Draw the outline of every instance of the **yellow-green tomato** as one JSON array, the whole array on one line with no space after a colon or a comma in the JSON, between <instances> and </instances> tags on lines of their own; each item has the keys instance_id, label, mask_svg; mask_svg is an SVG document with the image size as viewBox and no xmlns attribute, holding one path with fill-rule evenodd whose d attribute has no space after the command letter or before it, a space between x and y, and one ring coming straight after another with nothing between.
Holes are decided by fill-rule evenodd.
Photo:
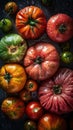
<instances>
[{"instance_id":1,"label":"yellow-green tomato","mask_svg":"<svg viewBox=\"0 0 73 130\"><path fill-rule=\"evenodd\" d=\"M11 20L7 18L2 18L4 19L0 20L0 27L3 32L9 32L11 30L12 26L12 21Z\"/></svg>"},{"instance_id":2,"label":"yellow-green tomato","mask_svg":"<svg viewBox=\"0 0 73 130\"><path fill-rule=\"evenodd\" d=\"M65 51L67 52L63 52L61 56L62 63L63 62L67 64L72 63L73 61L73 54L69 51Z\"/></svg>"}]
</instances>

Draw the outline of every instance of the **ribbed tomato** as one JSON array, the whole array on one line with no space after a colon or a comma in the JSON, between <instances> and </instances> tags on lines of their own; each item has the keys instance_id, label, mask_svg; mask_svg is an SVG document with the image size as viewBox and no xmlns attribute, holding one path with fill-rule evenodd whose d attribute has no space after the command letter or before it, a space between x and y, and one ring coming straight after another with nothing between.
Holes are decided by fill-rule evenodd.
<instances>
[{"instance_id":1,"label":"ribbed tomato","mask_svg":"<svg viewBox=\"0 0 73 130\"><path fill-rule=\"evenodd\" d=\"M16 16L16 27L18 31L24 38L29 39L35 39L41 36L44 32L46 28L46 22L47 24L46 19L44 13L39 7L33 6L28 6L24 8L19 11Z\"/></svg>"},{"instance_id":2,"label":"ribbed tomato","mask_svg":"<svg viewBox=\"0 0 73 130\"><path fill-rule=\"evenodd\" d=\"M54 75L57 70L59 66L59 55L56 48L52 45L49 43L39 43L33 46L28 49L24 58L24 64L26 71L31 78L35 80L43 80L49 78Z\"/></svg>"},{"instance_id":3,"label":"ribbed tomato","mask_svg":"<svg viewBox=\"0 0 73 130\"><path fill-rule=\"evenodd\" d=\"M73 111L73 71L71 69L65 68L63 68L59 70L51 79L44 81L41 85L39 89L39 99L41 104L46 110L59 114L67 113Z\"/></svg>"},{"instance_id":4,"label":"ribbed tomato","mask_svg":"<svg viewBox=\"0 0 73 130\"><path fill-rule=\"evenodd\" d=\"M10 93L14 93L18 92L23 89L24 86L27 78L24 68L20 65L18 64L7 64L3 66L2 66L0 70L0 85L6 92Z\"/></svg>"},{"instance_id":5,"label":"ribbed tomato","mask_svg":"<svg viewBox=\"0 0 73 130\"><path fill-rule=\"evenodd\" d=\"M38 130L67 130L67 128L66 123L64 119L56 115L52 114L47 114L43 115L41 119L39 121L38 126Z\"/></svg>"}]
</instances>

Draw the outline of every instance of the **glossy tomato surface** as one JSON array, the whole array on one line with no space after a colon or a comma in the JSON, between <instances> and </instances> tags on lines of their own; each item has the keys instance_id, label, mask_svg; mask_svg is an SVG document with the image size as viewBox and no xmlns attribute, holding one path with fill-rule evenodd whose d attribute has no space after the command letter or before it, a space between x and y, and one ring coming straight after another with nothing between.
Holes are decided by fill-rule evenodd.
<instances>
[{"instance_id":1,"label":"glossy tomato surface","mask_svg":"<svg viewBox=\"0 0 73 130\"><path fill-rule=\"evenodd\" d=\"M10 119L12 119L16 120L22 118L23 114L24 116L25 109L24 102L22 100L12 97L8 97L10 98L7 98L2 102L1 109Z\"/></svg>"},{"instance_id":2,"label":"glossy tomato surface","mask_svg":"<svg viewBox=\"0 0 73 130\"><path fill-rule=\"evenodd\" d=\"M48 20L47 27L47 33L48 35L53 41L61 43L62 42L64 42L70 39L73 35L73 19L69 16L66 14L57 14L53 16Z\"/></svg>"},{"instance_id":3,"label":"glossy tomato surface","mask_svg":"<svg viewBox=\"0 0 73 130\"><path fill-rule=\"evenodd\" d=\"M24 63L25 69L27 73L32 79L37 80L44 80L53 76L57 70L59 66L59 54L57 50L52 44L48 43L42 43L44 42L40 43L39 43L33 46L32 46L28 49L26 54L24 58Z\"/></svg>"},{"instance_id":4,"label":"glossy tomato surface","mask_svg":"<svg viewBox=\"0 0 73 130\"><path fill-rule=\"evenodd\" d=\"M18 92L22 89L23 89L24 86L27 78L24 68L20 65L18 64L7 64L3 66L2 66L0 70L0 84L2 88L3 89L8 93L14 93Z\"/></svg>"},{"instance_id":5,"label":"glossy tomato surface","mask_svg":"<svg viewBox=\"0 0 73 130\"><path fill-rule=\"evenodd\" d=\"M16 20L16 27L20 35L21 35L26 39L35 39L39 37L44 33L46 28L46 22L47 24L46 19L46 18L42 9L38 7L34 6L28 6L22 9L17 13Z\"/></svg>"},{"instance_id":6,"label":"glossy tomato surface","mask_svg":"<svg viewBox=\"0 0 73 130\"><path fill-rule=\"evenodd\" d=\"M73 95L73 70L66 68L61 68L63 69L59 69L57 73L50 79L43 82L40 87L39 90L39 99L41 104L44 108L50 112L50 111L58 114L62 114L67 113L73 111L73 97L72 99Z\"/></svg>"},{"instance_id":7,"label":"glossy tomato surface","mask_svg":"<svg viewBox=\"0 0 73 130\"><path fill-rule=\"evenodd\" d=\"M67 130L67 128L66 123L64 119L59 117L59 116L52 114L46 114L44 115L43 115L41 119L39 121L38 126L38 130Z\"/></svg>"},{"instance_id":8,"label":"glossy tomato surface","mask_svg":"<svg viewBox=\"0 0 73 130\"><path fill-rule=\"evenodd\" d=\"M26 113L29 118L35 120L39 119L43 114L43 110L39 102L33 101L31 101L31 102L27 104L26 109Z\"/></svg>"}]
</instances>

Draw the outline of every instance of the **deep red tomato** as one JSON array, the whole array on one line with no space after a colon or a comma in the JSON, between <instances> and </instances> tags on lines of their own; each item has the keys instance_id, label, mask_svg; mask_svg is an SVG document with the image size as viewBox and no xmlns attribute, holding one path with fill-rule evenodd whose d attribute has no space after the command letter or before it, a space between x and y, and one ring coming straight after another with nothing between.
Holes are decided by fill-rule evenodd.
<instances>
[{"instance_id":1,"label":"deep red tomato","mask_svg":"<svg viewBox=\"0 0 73 130\"><path fill-rule=\"evenodd\" d=\"M25 110L25 106L23 101L19 99L12 97L8 97L10 98L7 98L2 102L1 109L10 119L15 119L13 120L20 119L24 114Z\"/></svg>"},{"instance_id":2,"label":"deep red tomato","mask_svg":"<svg viewBox=\"0 0 73 130\"><path fill-rule=\"evenodd\" d=\"M26 121L24 125L24 130L37 130L37 127L35 122L31 120L27 121Z\"/></svg>"},{"instance_id":3,"label":"deep red tomato","mask_svg":"<svg viewBox=\"0 0 73 130\"><path fill-rule=\"evenodd\" d=\"M23 38L28 39L35 39L41 36L44 32L46 28L46 23L47 25L46 19L44 13L39 7L33 6L28 6L24 8L19 11L16 16L16 27L18 31L22 36Z\"/></svg>"},{"instance_id":4,"label":"deep red tomato","mask_svg":"<svg viewBox=\"0 0 73 130\"><path fill-rule=\"evenodd\" d=\"M43 80L49 78L54 75L54 74L57 70L59 66L59 60L60 58L58 53L55 47L52 45L48 43L42 43L44 42L40 43L39 43L33 46L28 49L26 54L24 58L24 64L26 71L31 78L35 80Z\"/></svg>"},{"instance_id":5,"label":"deep red tomato","mask_svg":"<svg viewBox=\"0 0 73 130\"><path fill-rule=\"evenodd\" d=\"M32 92L37 90L38 86L36 81L30 79L28 80L27 81L25 85L25 87L28 91Z\"/></svg>"},{"instance_id":6,"label":"deep red tomato","mask_svg":"<svg viewBox=\"0 0 73 130\"><path fill-rule=\"evenodd\" d=\"M61 68L63 69L59 69L55 75L51 78L41 83L39 90L39 99L41 104L44 108L50 112L56 113L58 114L62 114L67 113L73 111L73 70L66 68Z\"/></svg>"},{"instance_id":7,"label":"deep red tomato","mask_svg":"<svg viewBox=\"0 0 73 130\"><path fill-rule=\"evenodd\" d=\"M43 112L43 110L39 102L33 101L31 101L31 102L27 104L26 109L26 113L30 119L36 120L40 118L42 116Z\"/></svg>"},{"instance_id":8,"label":"deep red tomato","mask_svg":"<svg viewBox=\"0 0 73 130\"><path fill-rule=\"evenodd\" d=\"M48 36L54 41L57 42L61 43L59 42L64 42L70 39L73 35L73 19L69 16L66 14L57 14L53 16L48 20L47 27L47 32Z\"/></svg>"},{"instance_id":9,"label":"deep red tomato","mask_svg":"<svg viewBox=\"0 0 73 130\"><path fill-rule=\"evenodd\" d=\"M67 128L66 123L64 119L56 115L52 114L47 114L43 115L41 119L39 121L38 126L38 130L67 130Z\"/></svg>"},{"instance_id":10,"label":"deep red tomato","mask_svg":"<svg viewBox=\"0 0 73 130\"><path fill-rule=\"evenodd\" d=\"M32 97L31 96L30 92L24 89L25 90L23 90L19 93L20 97L23 101L28 102L30 100L31 100Z\"/></svg>"}]
</instances>

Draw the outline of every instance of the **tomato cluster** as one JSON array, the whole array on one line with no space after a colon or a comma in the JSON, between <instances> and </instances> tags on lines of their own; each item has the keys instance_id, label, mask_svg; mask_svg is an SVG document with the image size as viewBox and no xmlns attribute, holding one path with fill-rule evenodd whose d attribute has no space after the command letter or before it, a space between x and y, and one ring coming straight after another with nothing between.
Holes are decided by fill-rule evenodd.
<instances>
[{"instance_id":1,"label":"tomato cluster","mask_svg":"<svg viewBox=\"0 0 73 130\"><path fill-rule=\"evenodd\" d=\"M9 33L11 34L5 34L5 36L1 38L0 43L0 58L6 63L0 69L0 85L3 90L9 94L13 94L15 96L7 97L2 103L1 108L2 112L6 114L10 119L16 120L21 118L25 115L27 115L28 120L26 120L24 125L24 129L31 130L57 130L55 129L62 130L67 130L67 124L65 120L61 115L73 111L73 70L72 70L68 68L60 68L60 62L62 62L66 64L69 64L73 62L73 55L69 48L65 49L67 50L62 49L62 52L60 56L60 52L57 49L52 43L53 42L43 42L41 41L37 43L35 41L35 45L30 45L29 47L26 41L39 39L44 33L46 33L49 39L59 45L65 43L65 44L64 48L66 45L65 41L66 42L72 38L73 34L73 18L66 14L62 13L57 14L52 16L47 20L44 11L40 8L36 6L29 6L25 7L22 9L18 10L18 5L14 2L8 2L5 6L5 11L10 18L12 16L10 15L15 15L15 28L17 32L17 33L10 33L13 25L12 21L8 18L3 18L0 22L0 27L4 34L5 33ZM35 92L37 96L36 96L35 100L32 95L33 93L34 95ZM45 0L41 1L46 5ZM71 121L71 127L73 127L72 125L73 121ZM47 4L51 6L51 3ZM37 120L37 125L36 123Z\"/></svg>"}]
</instances>

